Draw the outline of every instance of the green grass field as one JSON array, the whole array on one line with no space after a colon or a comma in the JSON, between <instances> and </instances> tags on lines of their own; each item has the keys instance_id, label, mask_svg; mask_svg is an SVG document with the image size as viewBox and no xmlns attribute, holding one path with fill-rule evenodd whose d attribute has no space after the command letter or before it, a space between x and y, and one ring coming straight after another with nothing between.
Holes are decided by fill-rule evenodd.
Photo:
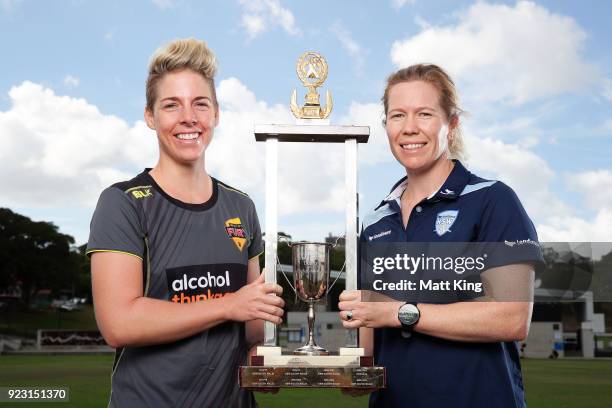
<instances>
[{"instance_id":1,"label":"green grass field","mask_svg":"<svg viewBox=\"0 0 612 408\"><path fill-rule=\"evenodd\" d=\"M523 360L523 371L528 405L532 407L545 408L595 408L612 407L612 360Z\"/></svg>"},{"instance_id":2,"label":"green grass field","mask_svg":"<svg viewBox=\"0 0 612 408\"><path fill-rule=\"evenodd\" d=\"M108 399L112 355L90 356L0 356L0 386L70 386L70 403L40 403L29 405L48 408L55 407L105 407ZM523 360L523 369L528 403L529 407L553 408L600 408L612 406L612 360ZM322 408L367 407L367 397L354 398L341 395L338 390L322 390L283 390L276 394L257 394L257 399L261 407ZM0 403L0 407L14 406L20 408L29 406L25 403L14 404Z\"/></svg>"}]
</instances>

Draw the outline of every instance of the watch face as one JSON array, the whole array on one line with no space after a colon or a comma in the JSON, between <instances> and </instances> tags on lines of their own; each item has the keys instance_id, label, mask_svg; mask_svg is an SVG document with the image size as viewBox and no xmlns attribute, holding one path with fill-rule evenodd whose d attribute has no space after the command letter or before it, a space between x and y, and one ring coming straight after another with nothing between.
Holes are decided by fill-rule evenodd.
<instances>
[{"instance_id":1,"label":"watch face","mask_svg":"<svg viewBox=\"0 0 612 408\"><path fill-rule=\"evenodd\" d=\"M419 319L420 315L418 308L412 304L406 304L401 306L398 312L398 317L401 323L408 326L414 325Z\"/></svg>"}]
</instances>

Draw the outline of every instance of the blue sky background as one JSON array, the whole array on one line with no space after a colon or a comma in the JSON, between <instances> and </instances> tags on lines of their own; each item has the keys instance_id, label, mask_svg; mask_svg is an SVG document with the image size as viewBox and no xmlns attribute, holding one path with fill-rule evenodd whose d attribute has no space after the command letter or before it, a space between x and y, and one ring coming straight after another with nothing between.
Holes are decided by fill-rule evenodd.
<instances>
[{"instance_id":1,"label":"blue sky background","mask_svg":"<svg viewBox=\"0 0 612 408\"><path fill-rule=\"evenodd\" d=\"M3 54L0 81L0 204L36 219L54 221L62 231L74 235L78 244L86 242L90 217L101 189L117 181L126 179L155 164L157 153L156 136L141 123L148 58L159 45L176 38L192 36L205 40L218 56L217 88L221 104L221 122L206 158L209 173L251 194L264 224L264 151L251 134L254 123L293 123L287 104L294 87L302 99L304 91L295 74L295 60L306 50L318 51L326 57L331 71L322 91L329 89L335 99L331 123L371 125L371 142L360 147L360 171L361 213L374 206L404 172L389 153L381 123L380 101L386 76L400 67L417 62L435 62L446 68L456 81L465 111L464 132L468 149L468 167L476 174L505 181L516 190L533 220L543 241L612 241L612 29L608 21L612 6L608 1L473 2L469 1L289 1L285 0L225 1L147 0L125 2L0 0L0 48ZM343 233L343 148L283 146L281 151L281 227L296 239L322 239L328 232Z\"/></svg>"}]
</instances>

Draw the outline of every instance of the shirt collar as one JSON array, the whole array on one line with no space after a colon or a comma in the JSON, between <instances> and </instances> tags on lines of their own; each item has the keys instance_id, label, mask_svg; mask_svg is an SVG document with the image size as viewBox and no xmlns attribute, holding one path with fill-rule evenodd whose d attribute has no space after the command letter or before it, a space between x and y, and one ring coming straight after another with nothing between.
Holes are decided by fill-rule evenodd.
<instances>
[{"instance_id":1,"label":"shirt collar","mask_svg":"<svg viewBox=\"0 0 612 408\"><path fill-rule=\"evenodd\" d=\"M408 183L408 181L407 176L405 176L397 182L396 183L392 188L390 194L386 196L383 200L383 202L387 202L399 199L400 198Z\"/></svg>"},{"instance_id":2,"label":"shirt collar","mask_svg":"<svg viewBox=\"0 0 612 408\"><path fill-rule=\"evenodd\" d=\"M462 164L459 160L453 160L455 165L451 173L443 184L434 195L426 199L429 201L450 200L454 200L458 198L468 183L470 178L471 174Z\"/></svg>"},{"instance_id":3,"label":"shirt collar","mask_svg":"<svg viewBox=\"0 0 612 408\"><path fill-rule=\"evenodd\" d=\"M457 160L453 160L454 166L450 174L440 188L425 200L429 202L444 200L453 200L457 199L467 184L470 178L470 172ZM391 201L396 201L397 203L408 183L408 178L405 176L392 187L390 194L385 197L379 206Z\"/></svg>"}]
</instances>

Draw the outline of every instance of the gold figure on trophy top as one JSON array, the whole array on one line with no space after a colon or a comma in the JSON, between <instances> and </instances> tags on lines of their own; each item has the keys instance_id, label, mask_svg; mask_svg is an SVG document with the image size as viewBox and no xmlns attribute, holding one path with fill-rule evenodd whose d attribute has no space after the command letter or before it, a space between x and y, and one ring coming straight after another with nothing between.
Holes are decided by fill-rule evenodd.
<instances>
[{"instance_id":1,"label":"gold figure on trophy top","mask_svg":"<svg viewBox=\"0 0 612 408\"><path fill-rule=\"evenodd\" d=\"M293 90L290 107L292 112L297 119L326 119L331 114L333 103L329 89L326 93L326 106L322 107L320 103L320 96L315 89L321 86L327 78L328 70L328 66L326 60L318 53L310 51L301 55L297 62L296 69L298 77L308 90L308 92L305 96L305 106L299 107L297 103L297 93L295 89Z\"/></svg>"}]
</instances>

